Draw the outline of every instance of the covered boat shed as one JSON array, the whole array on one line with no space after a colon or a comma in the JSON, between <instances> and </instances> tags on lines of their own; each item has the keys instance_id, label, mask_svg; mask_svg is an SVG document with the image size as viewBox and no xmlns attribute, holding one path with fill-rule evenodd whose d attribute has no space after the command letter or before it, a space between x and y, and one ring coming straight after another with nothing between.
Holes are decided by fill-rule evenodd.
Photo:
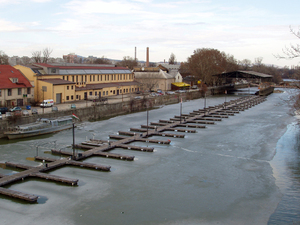
<instances>
[{"instance_id":1,"label":"covered boat shed","mask_svg":"<svg viewBox=\"0 0 300 225\"><path fill-rule=\"evenodd\" d=\"M273 76L268 74L261 73L253 71L245 71L237 70L239 71L235 71L219 74L213 75L215 83L220 84L224 84L235 83L240 80L246 80L249 82L258 84L264 82L271 82L273 78Z\"/></svg>"}]
</instances>

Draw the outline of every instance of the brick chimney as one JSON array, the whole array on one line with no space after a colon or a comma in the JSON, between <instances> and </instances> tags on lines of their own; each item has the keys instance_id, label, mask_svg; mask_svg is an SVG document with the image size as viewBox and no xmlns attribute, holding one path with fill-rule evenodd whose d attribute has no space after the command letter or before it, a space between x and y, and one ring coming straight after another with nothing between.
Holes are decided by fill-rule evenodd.
<instances>
[{"instance_id":1,"label":"brick chimney","mask_svg":"<svg viewBox=\"0 0 300 225\"><path fill-rule=\"evenodd\" d=\"M147 47L146 52L146 67L149 67L149 47Z\"/></svg>"}]
</instances>

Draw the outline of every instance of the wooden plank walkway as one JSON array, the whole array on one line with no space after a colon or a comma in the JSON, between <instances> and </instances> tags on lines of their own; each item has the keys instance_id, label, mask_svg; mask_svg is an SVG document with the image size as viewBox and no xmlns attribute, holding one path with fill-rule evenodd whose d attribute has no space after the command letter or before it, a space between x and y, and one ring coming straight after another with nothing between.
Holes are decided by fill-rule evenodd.
<instances>
[{"instance_id":1,"label":"wooden plank walkway","mask_svg":"<svg viewBox=\"0 0 300 225\"><path fill-rule=\"evenodd\" d=\"M85 148L86 151L74 155L61 151L55 153L69 156L69 157L57 159L46 157L36 156L35 160L43 161L42 165L34 167L18 163L6 162L6 166L14 167L25 171L18 172L12 175L0 175L0 194L24 200L33 203L37 201L38 196L20 192L11 189L3 188L4 186L29 177L35 177L49 180L50 181L63 182L67 184L76 185L78 181L77 179L71 179L44 173L64 166L69 165L105 171L110 171L111 166L104 166L96 164L83 162L78 160L83 160L89 157L96 156L128 160L132 161L135 157L117 154L107 152L116 148L120 148L143 151L149 152L153 152L153 148L130 145L129 144L137 141L162 144L170 144L171 140L160 140L148 139L148 137L156 135L174 137L185 137L172 134L162 133L166 131L189 132L196 132L196 130L191 130L176 128L179 127L205 128L205 126L193 125L190 123L214 124L214 121L221 121L222 118L226 118L260 103L266 99L265 97L256 96L244 97L221 104L216 106L194 111L189 114L185 114L172 118L169 120L159 120L159 123L153 123L149 126L145 125L140 126L145 129L131 128L131 131L136 131L140 133L127 132L127 136L115 135L109 135L110 138L117 139L117 141L110 141L94 140L94 139L76 146L81 148Z\"/></svg>"}]
</instances>

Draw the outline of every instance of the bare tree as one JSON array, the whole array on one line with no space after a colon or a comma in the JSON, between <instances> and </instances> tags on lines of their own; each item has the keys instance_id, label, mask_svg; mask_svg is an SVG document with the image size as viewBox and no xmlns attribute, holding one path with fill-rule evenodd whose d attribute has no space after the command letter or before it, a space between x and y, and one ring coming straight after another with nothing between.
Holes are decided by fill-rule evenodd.
<instances>
[{"instance_id":1,"label":"bare tree","mask_svg":"<svg viewBox=\"0 0 300 225\"><path fill-rule=\"evenodd\" d=\"M103 56L100 58L98 58L92 63L97 64L111 64L111 61Z\"/></svg>"},{"instance_id":2,"label":"bare tree","mask_svg":"<svg viewBox=\"0 0 300 225\"><path fill-rule=\"evenodd\" d=\"M32 59L33 59L35 63L47 63L49 60L51 54L53 50L47 47L48 48L43 49L43 51L36 51L32 52Z\"/></svg>"},{"instance_id":3,"label":"bare tree","mask_svg":"<svg viewBox=\"0 0 300 225\"><path fill-rule=\"evenodd\" d=\"M203 49L196 49L193 55L188 58L187 64L190 72L197 80L201 80L207 84L212 84L213 80L211 75L237 70L238 66L236 61L233 56L227 55L225 53L215 49L201 48Z\"/></svg>"},{"instance_id":4,"label":"bare tree","mask_svg":"<svg viewBox=\"0 0 300 225\"><path fill-rule=\"evenodd\" d=\"M22 65L26 65L25 66L30 64L31 59L27 56L23 56L21 59L22 61Z\"/></svg>"},{"instance_id":5,"label":"bare tree","mask_svg":"<svg viewBox=\"0 0 300 225\"><path fill-rule=\"evenodd\" d=\"M43 58L42 62L45 63L47 63L53 50L54 49L50 49L48 46L47 48L43 49Z\"/></svg>"},{"instance_id":6,"label":"bare tree","mask_svg":"<svg viewBox=\"0 0 300 225\"><path fill-rule=\"evenodd\" d=\"M157 72L143 72L138 75L136 74L135 80L139 82L140 89L143 90L149 90L150 92L154 90L157 86L160 80L157 76Z\"/></svg>"},{"instance_id":7,"label":"bare tree","mask_svg":"<svg viewBox=\"0 0 300 225\"><path fill-rule=\"evenodd\" d=\"M42 61L41 51L35 51L33 52L32 53L32 58L35 63L41 63Z\"/></svg>"},{"instance_id":8,"label":"bare tree","mask_svg":"<svg viewBox=\"0 0 300 225\"><path fill-rule=\"evenodd\" d=\"M300 45L298 44L290 44L290 46L289 47L285 47L282 51L285 56L279 55L280 54L275 55L276 58L281 59L291 59L295 58L300 57ZM290 25L290 32L299 39L300 39L300 27L298 31L294 30Z\"/></svg>"},{"instance_id":9,"label":"bare tree","mask_svg":"<svg viewBox=\"0 0 300 225\"><path fill-rule=\"evenodd\" d=\"M136 60L129 56L124 56L122 61L118 62L117 65L119 66L126 67L132 70L132 69L138 65L137 60Z\"/></svg>"},{"instance_id":10,"label":"bare tree","mask_svg":"<svg viewBox=\"0 0 300 225\"><path fill-rule=\"evenodd\" d=\"M251 66L251 60L247 59L243 59L242 61L239 61L239 65L242 70L248 70Z\"/></svg>"},{"instance_id":11,"label":"bare tree","mask_svg":"<svg viewBox=\"0 0 300 225\"><path fill-rule=\"evenodd\" d=\"M172 52L169 59L169 64L176 64L177 62L176 61L176 57Z\"/></svg>"},{"instance_id":12,"label":"bare tree","mask_svg":"<svg viewBox=\"0 0 300 225\"><path fill-rule=\"evenodd\" d=\"M4 52L0 50L0 65L9 65L9 58Z\"/></svg>"}]
</instances>

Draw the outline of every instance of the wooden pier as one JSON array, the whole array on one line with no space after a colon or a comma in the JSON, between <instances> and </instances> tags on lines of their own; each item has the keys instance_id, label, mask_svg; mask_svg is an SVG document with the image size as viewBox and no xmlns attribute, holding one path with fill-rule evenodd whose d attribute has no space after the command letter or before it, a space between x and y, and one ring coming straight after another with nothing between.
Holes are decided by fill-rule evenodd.
<instances>
[{"instance_id":1,"label":"wooden pier","mask_svg":"<svg viewBox=\"0 0 300 225\"><path fill-rule=\"evenodd\" d=\"M42 162L40 165L34 167L18 163L8 162L4 163L8 167L16 168L21 171L12 175L8 175L0 174L0 194L15 198L24 200L30 203L34 203L38 201L38 196L6 188L4 187L18 181L22 181L32 177L40 179L45 179L49 181L58 182L73 185L77 185L79 179L72 179L44 173L65 166L73 166L110 172L111 167L97 164L82 162L87 158L95 156L122 160L133 161L135 157L119 154L112 153L108 151L118 148L148 152L153 152L154 148L148 147L143 147L129 144L135 142L142 142L160 144L170 144L171 140L162 140L148 139L152 136L160 136L174 138L184 138L185 136L181 134L165 133L165 131L192 133L198 132L197 130L183 129L184 128L189 128L202 129L207 127L199 124L213 125L217 121L227 118L253 106L265 101L265 97L257 96L250 97L244 97L234 100L212 107L196 110L188 114L183 114L167 120L161 120L157 123L152 122L150 125L141 125L141 128L130 128L130 132L123 131L119 131L117 135L109 135L109 139L115 139L115 141L109 140L106 141L93 139L73 146L77 148L83 149L83 151L75 155L71 152L59 150L55 149L51 150L52 154L58 154L65 157L60 159L48 157L36 156L34 160Z\"/></svg>"}]
</instances>

